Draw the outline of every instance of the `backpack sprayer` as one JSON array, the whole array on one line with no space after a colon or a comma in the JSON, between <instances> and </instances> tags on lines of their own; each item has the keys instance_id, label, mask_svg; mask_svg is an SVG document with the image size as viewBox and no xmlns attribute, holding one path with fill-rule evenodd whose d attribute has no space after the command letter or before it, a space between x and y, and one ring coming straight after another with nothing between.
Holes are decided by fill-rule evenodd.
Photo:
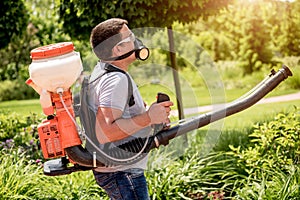
<instances>
[{"instance_id":1,"label":"backpack sprayer","mask_svg":"<svg viewBox=\"0 0 300 200\"><path fill-rule=\"evenodd\" d=\"M101 166L114 165L122 165L131 164L139 160L149 153L152 149L157 148L161 145L168 145L170 140L188 132L202 127L208 124L246 109L253 105L266 95L292 74L288 67L284 65L276 73L273 69L270 74L264 80L242 97L230 103L226 104L224 108L206 113L187 120L167 130L163 130L157 131L154 135L147 138L136 138L128 142L110 149L108 156L100 153L97 147L99 144L93 131L94 127L84 126L87 143L92 144L89 151L83 144L80 136L81 130L77 125L74 111L72 94L70 88L76 81L83 69L79 53L74 51L74 45L70 42L64 42L50 45L38 48L31 51L32 64L29 67L30 78L25 82L29 85L40 95L40 101L43 111L47 118L38 125L38 131L42 152L45 159L51 159L44 163L44 174L52 176L69 174L76 171L89 170ZM91 114L85 104L81 104L83 116L88 116ZM169 99L168 95L160 94L158 97L158 102L164 101ZM90 118L80 118L82 124L91 124L86 120L95 119L95 115ZM131 156L136 153L138 156ZM101 159L98 159L100 154Z\"/></svg>"},{"instance_id":2,"label":"backpack sprayer","mask_svg":"<svg viewBox=\"0 0 300 200\"><path fill-rule=\"evenodd\" d=\"M29 67L30 78L25 82L30 86L40 95L40 102L44 113L47 117L47 119L42 121L42 123L38 125L38 132L42 151L44 158L49 159L67 156L64 149L73 146L82 144L78 131L74 122L75 118L74 111L72 105L72 94L70 88L73 83L77 80L83 69L79 53L75 52L73 44L70 42L65 42L37 48L31 51L32 62Z\"/></svg>"}]
</instances>

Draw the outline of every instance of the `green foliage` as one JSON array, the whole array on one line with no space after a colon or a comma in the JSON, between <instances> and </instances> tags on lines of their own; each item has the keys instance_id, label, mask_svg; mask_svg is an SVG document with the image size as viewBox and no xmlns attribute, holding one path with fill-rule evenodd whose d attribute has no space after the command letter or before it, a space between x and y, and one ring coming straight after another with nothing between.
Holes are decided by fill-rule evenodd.
<instances>
[{"instance_id":1,"label":"green foliage","mask_svg":"<svg viewBox=\"0 0 300 200\"><path fill-rule=\"evenodd\" d=\"M60 21L59 17L55 9L55 1L53 0L25 0L26 4L26 5L31 13L30 18L30 25L31 25L34 32L34 37L32 40L42 46L58 42L70 41L71 39L69 36L62 32L62 25Z\"/></svg>"},{"instance_id":2,"label":"green foliage","mask_svg":"<svg viewBox=\"0 0 300 200\"><path fill-rule=\"evenodd\" d=\"M277 57L292 56L299 56L299 26L295 25L299 23L299 11L300 5L299 1L292 2L282 1L237 1L234 6L230 6L227 10L223 10L216 16L209 17L206 21L200 20L196 23L186 26L187 29L205 49L209 51L215 61L226 60L239 61L238 65L243 70L243 74L249 74L260 69L269 68L274 65L278 65Z\"/></svg>"},{"instance_id":3,"label":"green foliage","mask_svg":"<svg viewBox=\"0 0 300 200\"><path fill-rule=\"evenodd\" d=\"M31 23L27 28L25 32L20 36L15 35L11 38L11 42L9 43L7 47L0 50L0 57L2 58L2 62L0 64L0 79L1 81L8 80L23 79L25 81L28 76L28 66L30 62L30 50L38 45L39 44L35 42L34 29L34 28Z\"/></svg>"},{"instance_id":4,"label":"green foliage","mask_svg":"<svg viewBox=\"0 0 300 200\"><path fill-rule=\"evenodd\" d=\"M293 199L294 200L299 199L300 193L299 184L300 170L299 165L290 165L287 171L283 171L279 168L275 168L271 170L261 170L260 173L262 178L258 179L252 176L247 177L245 180L239 180L243 186L235 189L237 199L249 200L256 199L272 199L289 200Z\"/></svg>"},{"instance_id":5,"label":"green foliage","mask_svg":"<svg viewBox=\"0 0 300 200\"><path fill-rule=\"evenodd\" d=\"M0 83L0 101L16 100L20 100L29 99L40 97L39 96L32 88L25 84L25 81L22 79L19 79L15 80L6 80Z\"/></svg>"},{"instance_id":6,"label":"green foliage","mask_svg":"<svg viewBox=\"0 0 300 200\"><path fill-rule=\"evenodd\" d=\"M286 114L282 113L278 114L273 121L267 122L261 124L255 125L254 130L252 134L250 134L251 140L252 145L245 149L241 149L240 147L234 148L236 147L231 146L232 149L240 159L240 162L244 162L246 167L249 174L254 174L255 178L262 178L258 175L256 176L257 172L259 174L262 169L267 171L276 168L283 170L283 171L288 170L289 166L299 164L300 154L300 139L300 114L299 109L295 109L295 111Z\"/></svg>"},{"instance_id":7,"label":"green foliage","mask_svg":"<svg viewBox=\"0 0 300 200\"><path fill-rule=\"evenodd\" d=\"M44 1L36 0L25 0L22 4L23 6L14 5L16 10L14 16L19 16L16 14L21 14L25 3L27 9L26 11L26 16L20 19L24 25L24 31L20 34L13 34L10 40L5 40L10 42L6 47L1 49L0 52L1 61L0 66L0 81L7 80L23 79L25 81L28 77L28 67L31 61L30 56L30 51L35 48L39 46L46 45L57 42L67 41L71 40L69 36L63 33L61 29L61 25L58 21L58 16L53 13L55 13L53 1L51 0ZM9 27L14 28L19 27L13 25L10 23L2 23ZM17 4L12 2L9 4Z\"/></svg>"},{"instance_id":8,"label":"green foliage","mask_svg":"<svg viewBox=\"0 0 300 200\"><path fill-rule=\"evenodd\" d=\"M287 199L297 199L300 193L299 184L299 149L300 115L298 108L292 112L279 114L272 120L260 123L251 128L239 130L241 132L224 131L219 142L214 151L204 155L201 151L201 133L193 134L189 141L189 147L179 156L167 147L152 151L148 162L149 168L146 172L151 199L225 199L229 198L244 199ZM3 137L0 150L0 199L100 199L108 199L104 192L98 186L95 182L91 172L76 172L67 176L51 177L42 175L42 169L40 163L36 163L36 158L41 158L40 151L33 148L37 140L30 141L36 137L36 126L40 121L35 114L25 119L14 113L1 112L1 132L13 133L8 137ZM245 137L250 132L250 141ZM233 151L227 150L230 143Z\"/></svg>"},{"instance_id":9,"label":"green foliage","mask_svg":"<svg viewBox=\"0 0 300 200\"><path fill-rule=\"evenodd\" d=\"M295 1L291 3L286 3L278 1L275 1L276 6L274 10L273 8L272 14L270 17L270 21L272 21L273 26L271 32L273 44L276 48L277 52L276 53L282 56L299 56L300 48L300 36L299 29L300 17L298 14L300 11L300 1ZM281 23L281 25L278 24Z\"/></svg>"},{"instance_id":10,"label":"green foliage","mask_svg":"<svg viewBox=\"0 0 300 200\"><path fill-rule=\"evenodd\" d=\"M39 147L39 143L37 129L37 124L41 122L34 113L29 117L24 117L14 113L0 111L0 199L30 199L34 200L39 199L59 199L63 200L72 199L98 199L106 196L102 190L98 186L95 182L92 173L88 172L80 172L72 174L68 176L56 177L47 177L42 174L42 162L44 162L41 151Z\"/></svg>"},{"instance_id":11,"label":"green foliage","mask_svg":"<svg viewBox=\"0 0 300 200\"><path fill-rule=\"evenodd\" d=\"M13 138L16 134L16 133L20 132L21 129L24 128L29 125L25 120L19 119L21 118L17 113L13 113L5 112L0 110L0 133L0 141L4 141L7 139Z\"/></svg>"},{"instance_id":12,"label":"green foliage","mask_svg":"<svg viewBox=\"0 0 300 200\"><path fill-rule=\"evenodd\" d=\"M23 117L15 113L11 113L0 110L0 150L5 151L10 151L13 147L13 149L17 149L18 152L26 155L28 160L40 160L41 154L39 147L38 135L37 130L37 125L41 120L37 118L36 113L26 117Z\"/></svg>"},{"instance_id":13,"label":"green foliage","mask_svg":"<svg viewBox=\"0 0 300 200\"><path fill-rule=\"evenodd\" d=\"M240 29L241 33L239 34L243 36L238 40L239 46L239 50L237 53L237 58L236 58L239 62L240 67L244 68L244 74L250 74L254 72L259 70L260 68L265 67L263 64L270 64L273 55L271 51L269 45L270 36L265 28L266 25L261 17L261 9L258 5L249 7L249 5L245 5L240 8L240 12L246 14L247 18L245 16L241 16L242 21L241 19L240 23L245 25Z\"/></svg>"},{"instance_id":14,"label":"green foliage","mask_svg":"<svg viewBox=\"0 0 300 200\"><path fill-rule=\"evenodd\" d=\"M16 0L12 1L8 0L2 0L0 3L0 11L2 16L0 18L0 49L6 47L9 43L13 35L15 35L19 36L22 34L26 27L28 22L29 16L29 15L23 1L21 0Z\"/></svg>"},{"instance_id":15,"label":"green foliage","mask_svg":"<svg viewBox=\"0 0 300 200\"><path fill-rule=\"evenodd\" d=\"M3 22L3 26L7 26L5 27L12 30L1 31L0 35L6 33L11 35L3 38L7 44L3 47L0 46L0 55L1 59L0 66L0 81L7 80L12 80L22 78L25 80L24 76L25 66L27 71L27 65L30 59L29 50L32 46L34 37L32 37L30 24L28 26L29 15L27 10L24 5L23 1L5 1L0 2L5 4L9 3L12 8L7 8L6 12L14 16L10 16L7 14L11 21L9 22ZM15 23L11 22L18 19L16 18L20 18ZM4 7L0 6L1 10ZM2 41L2 36L0 40ZM2 26L2 22L0 26ZM28 77L28 75L25 76Z\"/></svg>"},{"instance_id":16,"label":"green foliage","mask_svg":"<svg viewBox=\"0 0 300 200\"><path fill-rule=\"evenodd\" d=\"M142 27L171 27L174 21L186 23L193 21L198 20L200 16L206 16L214 14L220 9L226 6L232 1L230 0L215 1L211 0L176 1L159 0L155 1L143 0L104 1L98 0L93 1L81 0L75 0L71 1L65 0L60 0L59 8L60 18L63 19L64 23L63 27L66 33L68 33L73 37L80 39L88 39L92 28L100 22L110 18L117 17L123 18L128 20L131 28ZM161 18L156 16L164 16L164 20L161 20ZM96 10L95 12L91 12L91 10Z\"/></svg>"},{"instance_id":17,"label":"green foliage","mask_svg":"<svg viewBox=\"0 0 300 200\"><path fill-rule=\"evenodd\" d=\"M228 157L222 152L212 152L205 156L204 157L199 155L201 153L190 153L190 150L196 150L193 148L191 149L187 149L187 153L180 157L172 158L167 154L160 152L154 152L149 161L154 169L147 170L147 178L149 186L149 191L152 198L161 200L168 199L209 199L215 197L219 197L221 200L224 196L229 197L233 186L236 180L245 178L244 173L242 169L237 168L236 161L233 157Z\"/></svg>"},{"instance_id":18,"label":"green foliage","mask_svg":"<svg viewBox=\"0 0 300 200\"><path fill-rule=\"evenodd\" d=\"M287 87L296 89L300 89L300 57L290 56L292 57L286 57L280 61L284 63L288 66L289 66L293 74L293 76L289 79L288 79L286 83Z\"/></svg>"},{"instance_id":19,"label":"green foliage","mask_svg":"<svg viewBox=\"0 0 300 200\"><path fill-rule=\"evenodd\" d=\"M7 152L1 151L0 158L1 156L0 167L0 199L39 199L34 197L35 196L40 193L43 187L42 182L40 170L40 167L33 163L29 163L25 156L15 151Z\"/></svg>"},{"instance_id":20,"label":"green foliage","mask_svg":"<svg viewBox=\"0 0 300 200\"><path fill-rule=\"evenodd\" d=\"M221 166L215 162L211 162L209 166L212 168L207 176L214 177L212 181L222 180L218 188L222 188L225 193L225 197L231 197L235 199L290 199L297 199L300 193L299 182L299 175L300 171L299 164L299 157L300 153L299 148L300 124L300 113L297 107L293 112L285 113L279 113L273 120L255 125L252 132L249 136L251 141L243 146L234 147L230 145L231 151L224 152L224 149L212 157L217 158L219 154L220 161L225 166ZM225 174L229 174L228 178ZM215 172L213 169L218 169Z\"/></svg>"},{"instance_id":21,"label":"green foliage","mask_svg":"<svg viewBox=\"0 0 300 200\"><path fill-rule=\"evenodd\" d=\"M0 158L0 199L33 200L42 200L46 199L61 200L67 200L74 199L72 200L95 199L108 199L105 194L98 186L95 181L91 172L78 172L67 176L55 177L48 177L42 174L42 165L38 164L32 161L30 163L25 155L13 149L7 152L1 151Z\"/></svg>"}]
</instances>

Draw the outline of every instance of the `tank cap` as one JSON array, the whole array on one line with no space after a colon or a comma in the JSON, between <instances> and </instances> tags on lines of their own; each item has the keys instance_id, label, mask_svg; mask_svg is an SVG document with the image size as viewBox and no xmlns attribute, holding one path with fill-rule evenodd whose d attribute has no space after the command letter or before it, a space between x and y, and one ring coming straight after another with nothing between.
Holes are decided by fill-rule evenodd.
<instances>
[{"instance_id":1,"label":"tank cap","mask_svg":"<svg viewBox=\"0 0 300 200\"><path fill-rule=\"evenodd\" d=\"M57 43L44 46L33 49L30 53L32 59L40 59L52 57L59 56L68 53L72 52L75 49L73 43L71 42L60 42L62 43Z\"/></svg>"}]
</instances>

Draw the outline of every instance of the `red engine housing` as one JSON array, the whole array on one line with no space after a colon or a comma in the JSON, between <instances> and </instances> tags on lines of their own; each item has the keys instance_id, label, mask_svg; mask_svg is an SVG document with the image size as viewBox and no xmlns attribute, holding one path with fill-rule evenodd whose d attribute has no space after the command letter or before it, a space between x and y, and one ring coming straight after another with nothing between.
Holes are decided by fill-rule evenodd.
<instances>
[{"instance_id":1,"label":"red engine housing","mask_svg":"<svg viewBox=\"0 0 300 200\"><path fill-rule=\"evenodd\" d=\"M38 132L42 150L44 158L53 158L65 156L65 152L64 149L70 147L78 145L82 143L77 131L76 126L74 122L75 118L74 112L72 104L72 94L70 90L62 93L62 99L68 110L70 114L70 116L63 105L61 101L60 95L56 93L51 93L51 99L53 103L54 108L56 112L56 115L47 116L47 120L44 120L38 127Z\"/></svg>"}]
</instances>

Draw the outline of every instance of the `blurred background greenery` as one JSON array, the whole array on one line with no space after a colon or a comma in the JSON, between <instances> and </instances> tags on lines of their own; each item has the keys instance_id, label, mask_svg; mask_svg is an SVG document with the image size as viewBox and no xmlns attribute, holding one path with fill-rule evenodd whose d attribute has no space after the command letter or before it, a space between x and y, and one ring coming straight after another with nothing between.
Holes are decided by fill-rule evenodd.
<instances>
[{"instance_id":1,"label":"blurred background greenery","mask_svg":"<svg viewBox=\"0 0 300 200\"><path fill-rule=\"evenodd\" d=\"M139 36L144 38L146 43L152 47L150 59L145 63L136 63L132 68L136 81L143 80L142 84L163 83L172 90L173 85L172 74L169 69L168 37L165 27L171 27L174 31L174 36L178 68L184 92L187 85L194 90L199 90L202 96L208 96L200 90L208 90L206 77L200 75L202 66L208 56L210 61L215 66L220 80L228 92L226 99L231 100L230 90L235 90L240 94L252 87L273 68L279 68L283 62L293 69L294 77L286 82L286 87L281 91L292 92L300 88L299 68L300 36L300 1L284 1L266 0L262 1L238 0L211 1L201 10L202 1L187 1L187 6L193 6L194 12L179 14L182 8L174 0L173 4L162 1L144 1L150 5L161 4L163 8L158 9L143 7L139 1L133 1L129 4L125 1L104 2L98 1L91 2L85 1L31 0L1 1L1 13L5 13L1 23L3 31L0 37L1 44L0 49L1 62L0 67L0 101L29 99L38 98L37 94L23 82L29 77L28 68L31 62L30 52L33 48L64 41L72 41L77 49L81 54L84 70L90 72L97 61L89 45L89 36L91 28L106 18L113 17L122 17L128 20L131 28L136 29L153 26L159 27L158 31L148 33L142 32ZM158 20L156 14L162 9L171 13L166 13L165 20ZM94 6L96 11L88 12L89 8ZM190 106L187 100L183 100L185 106ZM178 12L172 13L167 8L171 8ZM206 52L206 57L202 56L202 51ZM130 15L127 11L134 8ZM147 63L152 65L148 67L144 67ZM183 93L183 97L190 95ZM193 92L196 96L199 92ZM156 66L154 71L153 62Z\"/></svg>"},{"instance_id":2,"label":"blurred background greenery","mask_svg":"<svg viewBox=\"0 0 300 200\"><path fill-rule=\"evenodd\" d=\"M97 61L89 45L89 37L92 27L104 20L113 17L127 18L130 27L145 43L151 49L151 57L145 62L137 62L132 65L130 71L148 105L155 101L156 91L167 92L175 102L175 90L168 46L167 28L173 29L177 59L178 71L181 84L184 108L207 105L232 101L243 95L267 76L271 69L278 70L284 63L291 68L293 75L271 92L267 97L300 92L300 0L182 0L178 1L154 0L125 0L121 1L83 0L1 0L0 5L0 168L0 199L108 199L103 190L96 184L90 171L73 173L67 176L47 177L43 175L43 158L38 137L37 126L45 117L42 112L38 97L34 90L25 84L25 80L29 77L28 68L31 62L30 51L37 47L59 42L72 41L80 54L85 72L90 73ZM300 100L267 104L257 104L246 110L220 121L219 128L213 123L187 134L188 144L179 137L171 141L170 145L151 152L146 173L151 199L289 199L299 199L300 193L299 143L300 119L299 112ZM79 84L74 84L73 91L78 92Z\"/></svg>"}]
</instances>

